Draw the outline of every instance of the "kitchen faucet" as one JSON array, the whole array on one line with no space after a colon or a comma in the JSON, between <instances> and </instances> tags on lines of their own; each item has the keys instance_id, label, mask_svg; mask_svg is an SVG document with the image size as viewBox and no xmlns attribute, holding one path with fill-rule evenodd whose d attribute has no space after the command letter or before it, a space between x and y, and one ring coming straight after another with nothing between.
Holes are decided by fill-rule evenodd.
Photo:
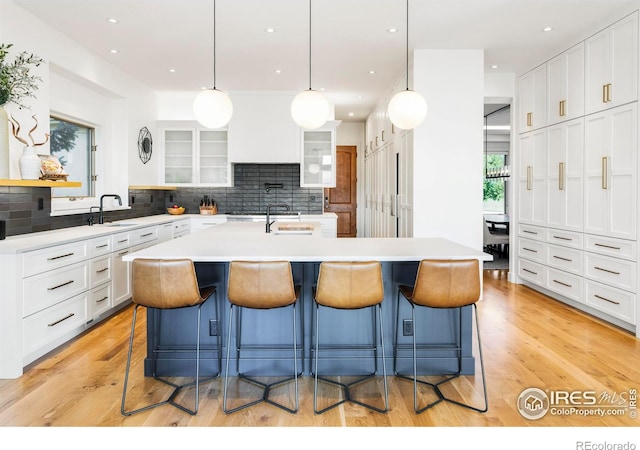
<instances>
[{"instance_id":1,"label":"kitchen faucet","mask_svg":"<svg viewBox=\"0 0 640 450\"><path fill-rule=\"evenodd\" d=\"M93 209L97 209L100 210L100 207L96 206L91 206L89 210L90 217L89 215L88 222L89 226L92 226L94 223Z\"/></svg>"},{"instance_id":2,"label":"kitchen faucet","mask_svg":"<svg viewBox=\"0 0 640 450\"><path fill-rule=\"evenodd\" d=\"M266 221L266 226L265 231L266 233L270 233L271 229L271 225L275 222L275 220L271 222L270 219L270 212L272 207L274 208L278 207L279 208L285 208L289 212L290 208L288 204L282 203L276 203L274 204L268 204L266 214L267 214Z\"/></svg>"},{"instance_id":3,"label":"kitchen faucet","mask_svg":"<svg viewBox=\"0 0 640 450\"><path fill-rule=\"evenodd\" d=\"M104 222L103 209L103 199L106 197L112 197L118 200L120 207L122 203L120 196L116 194L105 194L100 197L100 207L99 224L103 224Z\"/></svg>"}]
</instances>

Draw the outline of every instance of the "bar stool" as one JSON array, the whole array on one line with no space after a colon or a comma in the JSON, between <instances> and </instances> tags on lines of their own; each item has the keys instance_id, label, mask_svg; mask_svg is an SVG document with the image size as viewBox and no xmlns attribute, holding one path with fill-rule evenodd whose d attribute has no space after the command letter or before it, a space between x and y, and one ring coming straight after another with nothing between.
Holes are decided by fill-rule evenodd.
<instances>
[{"instance_id":1,"label":"bar stool","mask_svg":"<svg viewBox=\"0 0 640 450\"><path fill-rule=\"evenodd\" d=\"M478 260L471 259L467 260L422 260L419 265L414 286L399 285L396 312L396 325L394 345L394 371L396 376L413 381L414 385L414 409L417 415L443 401L447 401L479 412L486 412L488 408L486 384L477 309L476 303L480 295L480 276ZM477 335L484 396L484 407L477 407L446 397L439 387L461 376L462 355L460 345L453 349L457 352L458 371L451 374L443 374L448 377L437 383L431 383L417 379L417 356L415 306L440 309L457 309L461 315L461 307L472 306L475 313L476 331ZM412 352L413 360L413 377L397 373L398 334L400 317L399 313L400 295L407 299L412 308L413 334ZM420 409L418 405L418 383L431 386L439 398ZM452 346L442 347L427 346L429 350L452 350ZM462 324L460 319L459 330L460 334L458 339L462 342Z\"/></svg>"},{"instance_id":2,"label":"bar stool","mask_svg":"<svg viewBox=\"0 0 640 450\"><path fill-rule=\"evenodd\" d=\"M315 310L315 344L311 350L315 351L314 388L314 412L320 414L341 404L348 401L382 413L388 411L388 390L386 374L382 309L381 305L384 297L381 264L375 260L365 262L321 262L319 270L317 286L314 292ZM353 310L367 308L371 308L372 314L372 332L373 340L372 344L358 345L348 344L326 345L324 349L343 350L364 350L373 352L374 366L373 372L367 374L350 383L341 383L326 377L319 376L318 363L320 350L320 306L341 310ZM378 346L376 328L376 314L378 318L381 343L384 392L384 409L353 398L350 388L374 377L378 371ZM317 397L318 393L318 379L339 386L345 395L343 399L318 411Z\"/></svg>"},{"instance_id":3,"label":"bar stool","mask_svg":"<svg viewBox=\"0 0 640 450\"><path fill-rule=\"evenodd\" d=\"M127 416L166 404L170 404L187 413L194 415L198 412L200 375L200 334L201 308L204 303L216 293L216 286L199 288L193 262L188 259L165 260L159 259L134 259L132 263L132 299L134 307L121 407L121 413ZM177 385L156 375L155 358L152 378L175 388L168 399L129 411L125 411L125 405L132 353L137 313L139 306L164 310L193 307L197 307L195 360L196 358L195 381L186 384ZM190 409L174 401L181 389L195 385L195 401L194 408ZM218 345L218 362L220 370L221 359L220 349Z\"/></svg>"},{"instance_id":4,"label":"bar stool","mask_svg":"<svg viewBox=\"0 0 640 450\"><path fill-rule=\"evenodd\" d=\"M287 261L269 261L263 262L241 261L232 261L229 266L228 285L228 298L230 305L223 406L224 412L229 414L264 401L291 413L296 413L299 405L298 388L298 355L296 321L296 304L300 294L301 286L294 285L291 264ZM270 384L263 383L248 376L240 370L242 344L241 340L242 332L242 312L244 308L256 310L267 310L292 306L293 349L293 376L285 378ZM229 369L233 315L235 307L239 307L235 325L236 333L236 355L238 379L262 387L262 397L230 409L227 405L228 393ZM293 409L269 398L271 388L286 383L294 379L295 403ZM283 346L272 344L245 346L252 349L271 350L283 351Z\"/></svg>"}]
</instances>

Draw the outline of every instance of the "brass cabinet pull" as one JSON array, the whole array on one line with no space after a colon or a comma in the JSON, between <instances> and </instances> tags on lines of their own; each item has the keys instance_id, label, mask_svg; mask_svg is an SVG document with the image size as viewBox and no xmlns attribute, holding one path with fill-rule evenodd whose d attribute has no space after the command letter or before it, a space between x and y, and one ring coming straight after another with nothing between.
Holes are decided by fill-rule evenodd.
<instances>
[{"instance_id":1,"label":"brass cabinet pull","mask_svg":"<svg viewBox=\"0 0 640 450\"><path fill-rule=\"evenodd\" d=\"M609 82L606 86L606 102L611 102L611 90L612 84L610 83Z\"/></svg>"},{"instance_id":2,"label":"brass cabinet pull","mask_svg":"<svg viewBox=\"0 0 640 450\"><path fill-rule=\"evenodd\" d=\"M607 84L604 84L602 87L602 102L605 103L607 102Z\"/></svg>"},{"instance_id":3,"label":"brass cabinet pull","mask_svg":"<svg viewBox=\"0 0 640 450\"><path fill-rule=\"evenodd\" d=\"M564 191L564 162L560 162L559 165L559 184L558 189L562 191L563 189Z\"/></svg>"},{"instance_id":4,"label":"brass cabinet pull","mask_svg":"<svg viewBox=\"0 0 640 450\"><path fill-rule=\"evenodd\" d=\"M533 125L532 122L532 112L528 112L530 113L527 113L527 126L531 127Z\"/></svg>"},{"instance_id":5,"label":"brass cabinet pull","mask_svg":"<svg viewBox=\"0 0 640 450\"><path fill-rule=\"evenodd\" d=\"M570 241L572 241L572 238L570 238L559 236L554 235L553 238L561 240Z\"/></svg>"},{"instance_id":6,"label":"brass cabinet pull","mask_svg":"<svg viewBox=\"0 0 640 450\"><path fill-rule=\"evenodd\" d=\"M559 103L559 116L562 117L566 116L566 100L561 100Z\"/></svg>"},{"instance_id":7,"label":"brass cabinet pull","mask_svg":"<svg viewBox=\"0 0 640 450\"><path fill-rule=\"evenodd\" d=\"M393 123L391 125L391 130L392 134L395 134L395 127Z\"/></svg>"},{"instance_id":8,"label":"brass cabinet pull","mask_svg":"<svg viewBox=\"0 0 640 450\"><path fill-rule=\"evenodd\" d=\"M96 303L100 303L106 300L108 300L109 297L107 296L103 297L102 299L96 300Z\"/></svg>"},{"instance_id":9,"label":"brass cabinet pull","mask_svg":"<svg viewBox=\"0 0 640 450\"><path fill-rule=\"evenodd\" d=\"M596 266L594 266L594 269L598 270L612 274L616 275L620 275L620 272L618 272L603 268Z\"/></svg>"},{"instance_id":10,"label":"brass cabinet pull","mask_svg":"<svg viewBox=\"0 0 640 450\"><path fill-rule=\"evenodd\" d=\"M376 146L378 146L379 145L378 140L378 136L375 137Z\"/></svg>"},{"instance_id":11,"label":"brass cabinet pull","mask_svg":"<svg viewBox=\"0 0 640 450\"><path fill-rule=\"evenodd\" d=\"M381 133L381 139L383 143L385 140L384 135L385 131L383 129Z\"/></svg>"},{"instance_id":12,"label":"brass cabinet pull","mask_svg":"<svg viewBox=\"0 0 640 450\"><path fill-rule=\"evenodd\" d=\"M620 303L621 302L614 301L598 295L596 294L594 294L594 297L611 303L614 304L619 305Z\"/></svg>"},{"instance_id":13,"label":"brass cabinet pull","mask_svg":"<svg viewBox=\"0 0 640 450\"><path fill-rule=\"evenodd\" d=\"M527 174L526 185L526 189L530 191L531 189L532 168L531 166L527 166Z\"/></svg>"},{"instance_id":14,"label":"brass cabinet pull","mask_svg":"<svg viewBox=\"0 0 640 450\"><path fill-rule=\"evenodd\" d=\"M613 246L597 243L593 244L596 246L612 249L616 250L620 250L622 248L614 246Z\"/></svg>"},{"instance_id":15,"label":"brass cabinet pull","mask_svg":"<svg viewBox=\"0 0 640 450\"><path fill-rule=\"evenodd\" d=\"M108 270L110 268L106 267L105 268L97 270L96 269L96 273L102 273Z\"/></svg>"},{"instance_id":16,"label":"brass cabinet pull","mask_svg":"<svg viewBox=\"0 0 640 450\"><path fill-rule=\"evenodd\" d=\"M562 256L553 255L553 258L555 258L563 261L572 262L572 259L561 257Z\"/></svg>"},{"instance_id":17,"label":"brass cabinet pull","mask_svg":"<svg viewBox=\"0 0 640 450\"><path fill-rule=\"evenodd\" d=\"M46 326L51 327L52 327L74 316L75 315L74 313L70 313L70 314L63 318L56 321L57 322L50 323Z\"/></svg>"},{"instance_id":18,"label":"brass cabinet pull","mask_svg":"<svg viewBox=\"0 0 640 450\"><path fill-rule=\"evenodd\" d=\"M571 288L573 286L571 285L554 279L553 282L557 283L558 284L563 285L563 286Z\"/></svg>"},{"instance_id":19,"label":"brass cabinet pull","mask_svg":"<svg viewBox=\"0 0 640 450\"><path fill-rule=\"evenodd\" d=\"M601 171L601 179L602 177L601 188L604 190L608 189L608 181L607 177L608 167L608 157L604 156L606 157L602 157L602 163L601 161L602 166Z\"/></svg>"}]
</instances>

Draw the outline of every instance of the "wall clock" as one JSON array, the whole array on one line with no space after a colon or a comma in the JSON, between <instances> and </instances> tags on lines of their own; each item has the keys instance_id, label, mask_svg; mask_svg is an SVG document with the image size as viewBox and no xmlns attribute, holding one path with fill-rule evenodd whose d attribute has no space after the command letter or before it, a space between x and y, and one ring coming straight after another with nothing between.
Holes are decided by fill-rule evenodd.
<instances>
[{"instance_id":1,"label":"wall clock","mask_svg":"<svg viewBox=\"0 0 640 450\"><path fill-rule=\"evenodd\" d=\"M142 162L145 164L150 160L152 153L152 145L153 143L151 134L147 127L143 127L139 132L138 143L139 156Z\"/></svg>"}]
</instances>

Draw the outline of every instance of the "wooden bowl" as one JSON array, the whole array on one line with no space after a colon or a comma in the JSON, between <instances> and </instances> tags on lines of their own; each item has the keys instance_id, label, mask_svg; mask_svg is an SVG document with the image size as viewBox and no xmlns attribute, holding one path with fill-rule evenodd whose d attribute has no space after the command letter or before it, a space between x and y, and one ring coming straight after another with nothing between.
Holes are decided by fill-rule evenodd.
<instances>
[{"instance_id":1,"label":"wooden bowl","mask_svg":"<svg viewBox=\"0 0 640 450\"><path fill-rule=\"evenodd\" d=\"M184 213L185 209L184 207L181 207L177 208L167 208L168 213L172 215L180 215Z\"/></svg>"}]
</instances>

